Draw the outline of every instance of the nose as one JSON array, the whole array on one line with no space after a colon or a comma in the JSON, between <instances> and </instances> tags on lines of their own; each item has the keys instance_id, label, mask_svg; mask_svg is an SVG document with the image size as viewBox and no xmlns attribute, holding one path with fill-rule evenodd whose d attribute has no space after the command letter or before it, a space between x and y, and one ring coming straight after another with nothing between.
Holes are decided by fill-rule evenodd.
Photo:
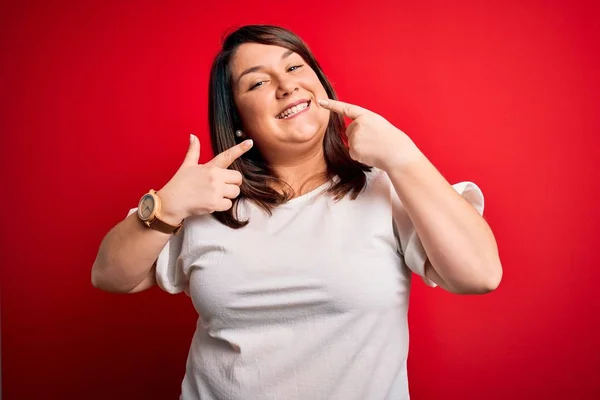
<instances>
[{"instance_id":1,"label":"nose","mask_svg":"<svg viewBox=\"0 0 600 400\"><path fill-rule=\"evenodd\" d=\"M282 99L289 96L300 89L293 79L284 78L279 80L279 84L276 95L278 99Z\"/></svg>"}]
</instances>

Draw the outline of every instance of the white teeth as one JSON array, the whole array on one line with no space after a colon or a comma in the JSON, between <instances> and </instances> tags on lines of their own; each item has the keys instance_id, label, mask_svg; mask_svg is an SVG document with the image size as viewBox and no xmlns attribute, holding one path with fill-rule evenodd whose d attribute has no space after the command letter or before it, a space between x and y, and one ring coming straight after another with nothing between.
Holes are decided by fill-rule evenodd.
<instances>
[{"instance_id":1,"label":"white teeth","mask_svg":"<svg viewBox=\"0 0 600 400\"><path fill-rule=\"evenodd\" d=\"M305 102L289 108L283 112L278 115L277 118L282 119L289 117L307 108L308 106L308 102Z\"/></svg>"}]
</instances>

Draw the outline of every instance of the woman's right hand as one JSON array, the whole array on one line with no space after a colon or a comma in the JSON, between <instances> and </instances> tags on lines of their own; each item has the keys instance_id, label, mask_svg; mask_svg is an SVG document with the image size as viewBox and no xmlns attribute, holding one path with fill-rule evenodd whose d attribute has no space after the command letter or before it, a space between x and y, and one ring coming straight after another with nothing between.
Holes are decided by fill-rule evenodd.
<instances>
[{"instance_id":1,"label":"woman's right hand","mask_svg":"<svg viewBox=\"0 0 600 400\"><path fill-rule=\"evenodd\" d=\"M182 165L166 185L157 192L161 200L161 217L168 223L177 224L187 217L206 214L218 211L225 211L232 207L232 200L239 195L243 177L239 171L227 169L235 160L252 148L252 140L247 140L219 154L206 164L199 164L200 150L200 142L196 136L190 134L190 145Z\"/></svg>"}]
</instances>

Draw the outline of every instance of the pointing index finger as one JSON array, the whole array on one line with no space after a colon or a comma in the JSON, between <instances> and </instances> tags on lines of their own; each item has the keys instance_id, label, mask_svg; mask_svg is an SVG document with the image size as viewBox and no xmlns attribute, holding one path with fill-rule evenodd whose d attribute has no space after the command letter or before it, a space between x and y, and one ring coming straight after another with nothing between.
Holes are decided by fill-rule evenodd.
<instances>
[{"instance_id":1,"label":"pointing index finger","mask_svg":"<svg viewBox=\"0 0 600 400\"><path fill-rule=\"evenodd\" d=\"M253 140L249 139L226 150L222 152L213 158L209 163L218 167L226 169L237 159L253 147Z\"/></svg>"},{"instance_id":2,"label":"pointing index finger","mask_svg":"<svg viewBox=\"0 0 600 400\"><path fill-rule=\"evenodd\" d=\"M355 119L367 112L367 110L359 106L344 102L336 100L328 99L321 99L318 103L324 108L329 110L343 115L351 119Z\"/></svg>"}]
</instances>

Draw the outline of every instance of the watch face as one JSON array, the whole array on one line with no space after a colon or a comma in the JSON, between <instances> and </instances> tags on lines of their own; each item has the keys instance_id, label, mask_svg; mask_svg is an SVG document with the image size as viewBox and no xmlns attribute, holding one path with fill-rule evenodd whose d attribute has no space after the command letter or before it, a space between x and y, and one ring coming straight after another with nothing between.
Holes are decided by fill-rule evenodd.
<instances>
[{"instance_id":1,"label":"watch face","mask_svg":"<svg viewBox=\"0 0 600 400\"><path fill-rule=\"evenodd\" d=\"M140 201L139 210L140 217L144 220L148 219L152 214L153 210L154 212L155 204L154 199L150 194L146 194Z\"/></svg>"}]
</instances>

